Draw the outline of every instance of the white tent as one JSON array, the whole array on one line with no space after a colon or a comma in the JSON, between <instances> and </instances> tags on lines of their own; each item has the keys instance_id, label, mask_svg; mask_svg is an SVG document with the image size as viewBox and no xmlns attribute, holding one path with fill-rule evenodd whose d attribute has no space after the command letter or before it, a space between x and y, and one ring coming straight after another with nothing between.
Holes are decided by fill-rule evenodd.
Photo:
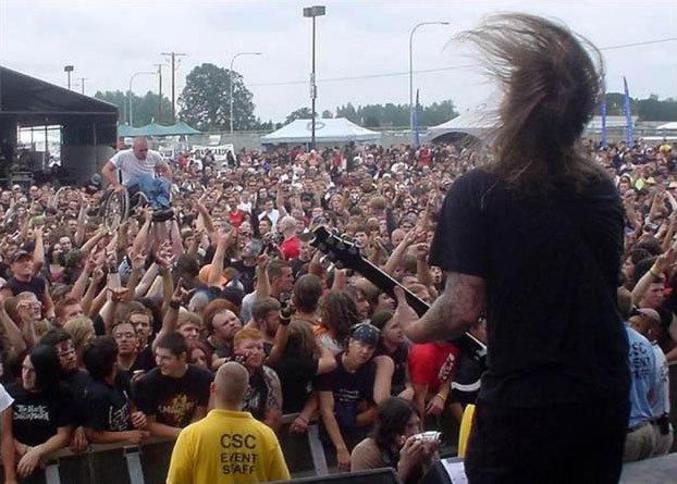
<instances>
[{"instance_id":1,"label":"white tent","mask_svg":"<svg viewBox=\"0 0 677 484\"><path fill-rule=\"evenodd\" d=\"M379 141L382 134L359 126L351 122L345 118L336 118L332 119L316 119L316 143L344 143L352 141L360 142L363 141ZM307 143L311 142L311 138L312 124L310 119L298 119L269 134L261 137L261 143L266 144L289 143Z\"/></svg>"},{"instance_id":2,"label":"white tent","mask_svg":"<svg viewBox=\"0 0 677 484\"><path fill-rule=\"evenodd\" d=\"M677 130L677 121L672 121L674 122L669 122L665 124L661 125L656 128L658 130Z\"/></svg>"},{"instance_id":3,"label":"white tent","mask_svg":"<svg viewBox=\"0 0 677 484\"><path fill-rule=\"evenodd\" d=\"M463 133L479 137L486 134L496 127L498 120L497 114L493 111L483 108L470 110L442 124L429 128L428 132L430 140L446 134L453 133Z\"/></svg>"}]
</instances>

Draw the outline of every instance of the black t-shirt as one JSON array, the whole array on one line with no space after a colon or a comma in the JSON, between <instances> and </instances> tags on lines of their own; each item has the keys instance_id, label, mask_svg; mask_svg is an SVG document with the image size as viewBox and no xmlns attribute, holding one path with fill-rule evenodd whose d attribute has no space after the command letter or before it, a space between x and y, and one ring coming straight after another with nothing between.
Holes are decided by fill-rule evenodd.
<instances>
[{"instance_id":1,"label":"black t-shirt","mask_svg":"<svg viewBox=\"0 0 677 484\"><path fill-rule=\"evenodd\" d=\"M389 353L385 348L381 347L377 350L375 356L384 355L389 356L393 361L394 365L394 369L391 386L391 395L396 396L404 390L406 386L406 375L409 350L408 344L404 343L399 345L393 353Z\"/></svg>"},{"instance_id":2,"label":"black t-shirt","mask_svg":"<svg viewBox=\"0 0 677 484\"><path fill-rule=\"evenodd\" d=\"M283 414L300 412L303 408L312 391L312 381L317 373L319 364L318 358L310 358L304 357L298 353L286 352L274 367L274 369L279 376L282 390Z\"/></svg>"},{"instance_id":3,"label":"black t-shirt","mask_svg":"<svg viewBox=\"0 0 677 484\"><path fill-rule=\"evenodd\" d=\"M198 406L205 407L209 404L210 386L213 377L211 373L189 364L186 372L182 378L174 378L162 375L159 368L155 368L137 382L135 396L137 407L147 415L156 415L157 422L176 427L184 427L190 424Z\"/></svg>"},{"instance_id":4,"label":"black t-shirt","mask_svg":"<svg viewBox=\"0 0 677 484\"><path fill-rule=\"evenodd\" d=\"M141 370L145 372L148 372L157 366L155 360L151 345L147 344L138 354L129 370L132 375L136 370Z\"/></svg>"},{"instance_id":5,"label":"black t-shirt","mask_svg":"<svg viewBox=\"0 0 677 484\"><path fill-rule=\"evenodd\" d=\"M25 445L35 446L43 443L56 434L58 428L74 424L72 398L65 386L61 387L55 392L51 394L44 392L28 392L19 384L14 383L6 388L14 400L12 407L13 413L13 428L14 438Z\"/></svg>"},{"instance_id":6,"label":"black t-shirt","mask_svg":"<svg viewBox=\"0 0 677 484\"><path fill-rule=\"evenodd\" d=\"M128 390L118 385L112 386L103 381L98 380L94 380L90 382L85 391L85 426L98 431L120 432L130 430L133 428L131 424L131 405Z\"/></svg>"},{"instance_id":7,"label":"black t-shirt","mask_svg":"<svg viewBox=\"0 0 677 484\"><path fill-rule=\"evenodd\" d=\"M330 372L317 378L317 391L332 391L334 399L334 411L339 427L352 431L356 426L357 408L359 401L365 401L373 403L373 391L375 382L376 366L372 360L363 365L354 373L348 372L343 365L342 359L343 353L336 355L337 368Z\"/></svg>"},{"instance_id":8,"label":"black t-shirt","mask_svg":"<svg viewBox=\"0 0 677 484\"><path fill-rule=\"evenodd\" d=\"M451 401L461 403L462 405L473 404L476 402L481 386L481 377L484 370L483 363L469 355L461 355L460 361L456 372L451 383Z\"/></svg>"},{"instance_id":9,"label":"black t-shirt","mask_svg":"<svg viewBox=\"0 0 677 484\"><path fill-rule=\"evenodd\" d=\"M15 296L23 292L30 292L36 295L37 298L41 301L43 300L46 288L46 280L40 276L33 276L29 282L18 281L13 275L7 282L5 287L11 290L13 295Z\"/></svg>"},{"instance_id":10,"label":"black t-shirt","mask_svg":"<svg viewBox=\"0 0 677 484\"><path fill-rule=\"evenodd\" d=\"M74 425L80 425L83 423L84 409L84 398L85 390L91 379L91 378L88 372L80 369L63 374L61 380L68 389L73 398L74 412Z\"/></svg>"},{"instance_id":11,"label":"black t-shirt","mask_svg":"<svg viewBox=\"0 0 677 484\"><path fill-rule=\"evenodd\" d=\"M230 266L236 269L239 273L239 280L242 284L244 288L244 293L247 294L254 291L254 283L256 271L256 265L251 266L247 266L242 260L238 260L231 263Z\"/></svg>"},{"instance_id":12,"label":"black t-shirt","mask_svg":"<svg viewBox=\"0 0 677 484\"><path fill-rule=\"evenodd\" d=\"M479 399L497 405L520 407L531 407L604 398L626 401L629 388L626 335L616 305L616 293L623 242L623 214L617 193L612 183L606 180L593 183L582 194L560 191L547 197L528 196L508 189L492 175L479 170L473 170L456 181L446 196L431 249L431 262L446 271L479 276L486 280L486 305L488 325L488 369L483 378Z\"/></svg>"}]
</instances>

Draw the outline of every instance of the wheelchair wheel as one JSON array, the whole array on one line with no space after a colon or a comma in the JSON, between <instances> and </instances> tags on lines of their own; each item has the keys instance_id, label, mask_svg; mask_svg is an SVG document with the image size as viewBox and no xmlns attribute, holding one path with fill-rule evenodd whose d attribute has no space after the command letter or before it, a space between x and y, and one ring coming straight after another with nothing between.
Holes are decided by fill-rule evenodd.
<instances>
[{"instance_id":1,"label":"wheelchair wheel","mask_svg":"<svg viewBox=\"0 0 677 484\"><path fill-rule=\"evenodd\" d=\"M129 196L127 190L117 192L111 191L106 195L103 201L101 215L103 224L110 232L114 232L118 227L122 223L127 219L129 212Z\"/></svg>"}]
</instances>

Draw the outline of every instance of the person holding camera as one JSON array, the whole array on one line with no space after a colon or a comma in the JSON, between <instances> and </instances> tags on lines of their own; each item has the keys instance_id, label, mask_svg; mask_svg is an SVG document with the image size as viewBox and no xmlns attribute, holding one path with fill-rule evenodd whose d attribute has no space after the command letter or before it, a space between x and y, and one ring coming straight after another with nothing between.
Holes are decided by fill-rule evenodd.
<instances>
[{"instance_id":1,"label":"person holding camera","mask_svg":"<svg viewBox=\"0 0 677 484\"><path fill-rule=\"evenodd\" d=\"M394 468L401 482L406 483L414 483L419 481L433 461L439 446L438 436L421 432L421 421L415 405L410 401L397 397L390 397L379 406L376 422L370 436L361 441L352 451L350 459L350 472L388 467Z\"/></svg>"}]
</instances>

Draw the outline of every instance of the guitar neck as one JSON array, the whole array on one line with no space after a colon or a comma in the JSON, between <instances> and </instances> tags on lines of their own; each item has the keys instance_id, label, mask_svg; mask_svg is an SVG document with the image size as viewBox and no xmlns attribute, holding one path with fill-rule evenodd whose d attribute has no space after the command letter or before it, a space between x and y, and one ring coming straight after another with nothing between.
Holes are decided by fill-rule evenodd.
<instances>
[{"instance_id":1,"label":"guitar neck","mask_svg":"<svg viewBox=\"0 0 677 484\"><path fill-rule=\"evenodd\" d=\"M394 299L396 298L394 291L394 287L401 287L405 294L407 301L419 316L423 316L430 307L430 305L418 297L402 285L391 276L366 259L362 259L362 261L357 265L361 266L355 269L367 279Z\"/></svg>"},{"instance_id":2,"label":"guitar neck","mask_svg":"<svg viewBox=\"0 0 677 484\"><path fill-rule=\"evenodd\" d=\"M419 316L423 316L430 307L430 305L416 296L391 276L383 271L369 260L362 258L356 265L355 270L380 289L384 291L394 299L396 298L394 291L394 287L401 287L405 294L408 303ZM467 332L452 341L461 349L476 356L476 358L483 358L486 353L486 346L474 336Z\"/></svg>"}]
</instances>

